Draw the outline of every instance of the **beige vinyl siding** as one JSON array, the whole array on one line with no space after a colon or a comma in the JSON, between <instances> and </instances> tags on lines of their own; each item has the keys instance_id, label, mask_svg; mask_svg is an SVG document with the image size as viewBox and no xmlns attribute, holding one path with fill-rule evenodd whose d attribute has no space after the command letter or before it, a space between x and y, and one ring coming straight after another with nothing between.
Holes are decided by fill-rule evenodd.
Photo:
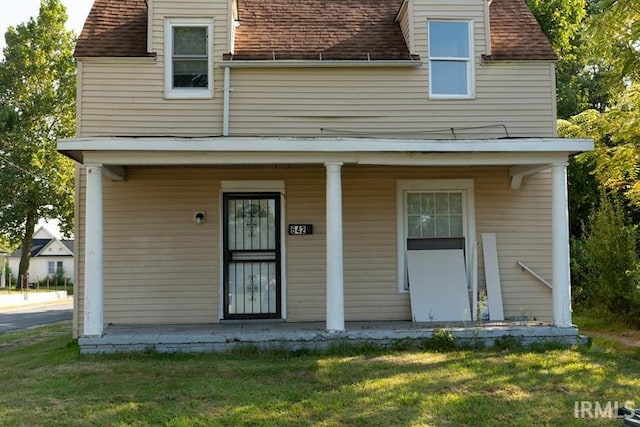
<instances>
[{"instance_id":1,"label":"beige vinyl siding","mask_svg":"<svg viewBox=\"0 0 640 427\"><path fill-rule=\"evenodd\" d=\"M164 80L164 65L160 59L157 63L142 61L130 64L124 64L119 61L110 62L97 60L83 62L82 95L82 107L80 111L81 127L79 131L80 136L160 136L208 136L220 133L222 124L221 101L219 95L216 99L202 100L163 100ZM216 85L216 91L221 91Z\"/></svg>"},{"instance_id":2,"label":"beige vinyl siding","mask_svg":"<svg viewBox=\"0 0 640 427\"><path fill-rule=\"evenodd\" d=\"M285 203L286 208L285 217L286 223L313 224L313 234L304 236L287 236L285 241L286 249L287 287L286 291L287 307L287 320L292 322L301 321L324 321L326 317L326 234L325 211L325 170L319 166L307 169L290 170L286 172Z\"/></svg>"},{"instance_id":3,"label":"beige vinyl siding","mask_svg":"<svg viewBox=\"0 0 640 427\"><path fill-rule=\"evenodd\" d=\"M397 21L399 24L410 53L414 53L413 51L414 47L413 38L411 18L411 14L412 2L409 0L403 2L399 13L397 17Z\"/></svg>"},{"instance_id":4,"label":"beige vinyl siding","mask_svg":"<svg viewBox=\"0 0 640 427\"><path fill-rule=\"evenodd\" d=\"M550 281L551 275L551 216L550 173L545 171L524 179L521 189L516 191L509 189L508 167L461 168L417 168L385 168L386 173L398 179L473 179L476 210L476 239L478 250L478 285L480 289L485 289L481 233L496 233L505 317L512 317L524 314L539 320L552 321L551 290L520 269L515 262L519 260L525 262ZM379 178L380 174L377 170L370 170L369 175Z\"/></svg>"},{"instance_id":5,"label":"beige vinyl siding","mask_svg":"<svg viewBox=\"0 0 640 427\"><path fill-rule=\"evenodd\" d=\"M145 169L128 169L128 180L122 182L105 179L103 183L104 219L104 323L134 324L157 323L209 323L217 321L217 246L218 236L216 227L199 228L193 221L193 210L211 211L214 224L217 199L211 186L196 173L148 173Z\"/></svg>"},{"instance_id":6,"label":"beige vinyl siding","mask_svg":"<svg viewBox=\"0 0 640 427\"><path fill-rule=\"evenodd\" d=\"M476 189L477 231L496 233L502 288L503 302L505 315L510 317L526 315L532 318L552 320L551 289L534 279L515 264L521 260L550 283L552 275L551 262L551 171L544 171L524 179L521 189L516 191L509 190L506 170L501 174L492 176L482 180L477 180ZM482 245L479 243L479 277L484 278L482 259Z\"/></svg>"},{"instance_id":7,"label":"beige vinyl siding","mask_svg":"<svg viewBox=\"0 0 640 427\"><path fill-rule=\"evenodd\" d=\"M552 103L554 99L552 76L548 63L492 63L477 65L476 98L472 100L428 100L427 65L417 68L323 68L231 69L230 132L231 136L279 136L358 135L435 138L451 138L447 129L495 125L506 125L510 136L554 136L555 130ZM79 136L219 136L222 130L222 68L215 68L217 74L214 100L163 100L164 67L159 59L158 63L83 62ZM504 132L498 127L485 130L458 131L458 137L476 138L505 136Z\"/></svg>"},{"instance_id":8,"label":"beige vinyl siding","mask_svg":"<svg viewBox=\"0 0 640 427\"><path fill-rule=\"evenodd\" d=\"M343 171L343 204L345 315L345 320L407 320L411 319L408 295L398 292L397 279L396 209L395 180L394 175L381 168L362 168L346 166Z\"/></svg>"},{"instance_id":9,"label":"beige vinyl siding","mask_svg":"<svg viewBox=\"0 0 640 427\"><path fill-rule=\"evenodd\" d=\"M548 63L511 64L484 64L478 67L476 98L472 100L429 100L426 65L420 68L362 69L335 68L319 69L233 69L231 75L231 93L230 134L238 136L261 135L279 136L359 135L436 138L452 138L448 129L494 125L506 125L510 136L553 136L555 127L553 113L549 103L554 97ZM498 127L484 130L458 131L458 136L471 138L505 136L502 130Z\"/></svg>"},{"instance_id":10,"label":"beige vinyl siding","mask_svg":"<svg viewBox=\"0 0 640 427\"><path fill-rule=\"evenodd\" d=\"M428 58L427 23L429 19L439 19L472 20L474 24L473 32L474 46L474 52L476 56L476 63L478 65L480 57L486 51L485 13L483 0L456 0L439 3L430 1L413 1L412 4L414 37L415 45L415 53L420 54L424 58Z\"/></svg>"},{"instance_id":11,"label":"beige vinyl siding","mask_svg":"<svg viewBox=\"0 0 640 427\"><path fill-rule=\"evenodd\" d=\"M307 236L285 236L286 308L288 321L324 321L326 317L325 170L322 166L292 167L276 168L128 168L127 182L104 181L104 324L213 323L219 320L220 234L220 183L224 180L281 180L285 182L284 223L312 223L315 233ZM506 317L525 315L542 320L552 320L551 291L517 267L516 261L523 261L544 277L551 278L550 174L546 171L527 178L518 192L509 189L508 167L463 168L367 167L344 165L343 171L344 270L345 274L345 316L347 320L407 320L411 318L408 293L399 292L397 283L396 204L395 184L397 179L440 179L473 178L475 191L477 242L483 232L496 233ZM76 321L81 322L83 290L83 231L84 194L82 190L79 195L78 235L78 292ZM478 243L479 287L484 287L481 244ZM206 210L206 222L198 226L193 220L193 211ZM80 173L80 188L84 190L84 179Z\"/></svg>"},{"instance_id":12,"label":"beige vinyl siding","mask_svg":"<svg viewBox=\"0 0 640 427\"><path fill-rule=\"evenodd\" d=\"M411 2L400 16L401 28L413 52L422 56L424 64L416 68L270 68L231 69L230 136L277 136L360 135L435 138L451 138L451 133L445 129L498 125L506 126L510 136L551 136L555 134L553 65L545 62L482 63L481 56L486 51L486 40L483 1L458 0L451 3ZM223 54L229 51L228 2L157 0L153 3L152 44L156 59L132 59L87 58L80 61L79 96L78 135L83 136L218 136L222 132L223 70L218 64ZM205 100L164 100L164 37L165 19L171 17L212 17L214 21L214 98ZM475 100L429 100L428 77L427 19L472 19L474 24ZM504 131L496 127L486 130L458 131L457 136L465 138L505 137Z\"/></svg>"},{"instance_id":13,"label":"beige vinyl siding","mask_svg":"<svg viewBox=\"0 0 640 427\"><path fill-rule=\"evenodd\" d=\"M223 72L216 64L229 49L228 2L198 1L194 0L181 2L154 0L153 5L154 17L151 30L153 51L157 56L156 60L135 58L127 59L94 58L82 59L82 78L78 80L82 106L79 117L79 136L197 136L207 136L220 135L222 131L222 112ZM208 17L214 20L214 98L205 100L164 99L164 31L165 19L173 17Z\"/></svg>"}]
</instances>

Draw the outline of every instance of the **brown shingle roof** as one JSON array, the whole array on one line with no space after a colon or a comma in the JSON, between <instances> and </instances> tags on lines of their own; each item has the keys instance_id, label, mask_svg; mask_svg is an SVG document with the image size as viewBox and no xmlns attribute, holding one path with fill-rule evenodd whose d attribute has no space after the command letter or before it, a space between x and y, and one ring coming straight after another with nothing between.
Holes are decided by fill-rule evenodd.
<instances>
[{"instance_id":1,"label":"brown shingle roof","mask_svg":"<svg viewBox=\"0 0 640 427\"><path fill-rule=\"evenodd\" d=\"M399 25L393 20L402 1L398 0L238 0L238 15L240 24L236 31L234 59L293 59L328 59L387 60L412 59Z\"/></svg>"},{"instance_id":2,"label":"brown shingle roof","mask_svg":"<svg viewBox=\"0 0 640 427\"><path fill-rule=\"evenodd\" d=\"M401 4L401 0L238 0L238 10L241 23L236 34L235 59L273 59L273 54L278 59L319 59L321 53L323 59L410 59L409 51L398 24L393 20ZM146 49L147 29L147 8L145 0L96 0L77 42L75 57L129 57L150 56ZM538 24L523 0L493 0L490 9L492 55L486 60L555 60L556 56Z\"/></svg>"},{"instance_id":3,"label":"brown shingle roof","mask_svg":"<svg viewBox=\"0 0 640 427\"><path fill-rule=\"evenodd\" d=\"M144 0L95 0L76 45L75 57L131 57L150 56L147 52L147 7Z\"/></svg>"},{"instance_id":4,"label":"brown shingle roof","mask_svg":"<svg viewBox=\"0 0 640 427\"><path fill-rule=\"evenodd\" d=\"M535 18L523 0L493 0L490 7L491 49L491 55L484 58L490 60L553 60L557 58L548 40L544 34Z\"/></svg>"}]
</instances>

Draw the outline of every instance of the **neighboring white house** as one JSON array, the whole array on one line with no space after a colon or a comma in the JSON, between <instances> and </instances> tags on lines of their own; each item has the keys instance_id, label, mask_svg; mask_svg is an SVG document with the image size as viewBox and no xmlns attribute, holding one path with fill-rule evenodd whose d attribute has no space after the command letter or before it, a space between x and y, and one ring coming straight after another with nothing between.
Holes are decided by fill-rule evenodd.
<instances>
[{"instance_id":1,"label":"neighboring white house","mask_svg":"<svg viewBox=\"0 0 640 427\"><path fill-rule=\"evenodd\" d=\"M31 250L31 258L29 272L29 282L32 283L49 277L53 278L57 275L58 271L62 271L65 277L74 282L74 240L62 240L57 238L45 226L39 226L36 230L34 234L33 244ZM9 255L9 268L13 276L18 275L20 259L23 251L21 247Z\"/></svg>"}]
</instances>

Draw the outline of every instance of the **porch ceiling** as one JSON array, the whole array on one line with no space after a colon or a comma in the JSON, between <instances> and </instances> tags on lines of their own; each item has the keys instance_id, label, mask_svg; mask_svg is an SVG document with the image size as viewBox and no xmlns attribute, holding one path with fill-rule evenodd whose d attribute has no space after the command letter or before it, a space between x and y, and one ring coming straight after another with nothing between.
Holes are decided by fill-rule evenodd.
<instances>
[{"instance_id":1,"label":"porch ceiling","mask_svg":"<svg viewBox=\"0 0 640 427\"><path fill-rule=\"evenodd\" d=\"M522 165L543 165L566 160L569 155L593 149L593 141L586 139L536 138L520 138L473 140L422 140L367 138L345 138L230 137L181 138L176 137L94 137L63 140L58 143L58 150L63 154L81 163L125 166L253 164L322 164L328 162L341 162L347 164L427 166Z\"/></svg>"}]
</instances>

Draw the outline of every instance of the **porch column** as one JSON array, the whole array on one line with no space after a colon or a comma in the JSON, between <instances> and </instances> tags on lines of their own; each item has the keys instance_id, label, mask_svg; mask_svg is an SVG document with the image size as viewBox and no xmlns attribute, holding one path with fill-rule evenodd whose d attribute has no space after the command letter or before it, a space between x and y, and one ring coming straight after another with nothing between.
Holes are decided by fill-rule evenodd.
<instances>
[{"instance_id":1,"label":"porch column","mask_svg":"<svg viewBox=\"0 0 640 427\"><path fill-rule=\"evenodd\" d=\"M342 162L325 163L327 175L326 182L326 235L327 291L327 298L326 305L327 313L326 326L328 331L344 331L344 289L343 266L343 241L342 208L341 173Z\"/></svg>"},{"instance_id":2,"label":"porch column","mask_svg":"<svg viewBox=\"0 0 640 427\"><path fill-rule=\"evenodd\" d=\"M568 198L567 193L567 162L553 164L552 169L552 279L553 321L555 326L566 327L571 326L571 300L569 254Z\"/></svg>"},{"instance_id":3,"label":"porch column","mask_svg":"<svg viewBox=\"0 0 640 427\"><path fill-rule=\"evenodd\" d=\"M102 185L102 165L86 165L86 193L85 226L84 279L84 336L101 336L103 332L103 208Z\"/></svg>"}]
</instances>

